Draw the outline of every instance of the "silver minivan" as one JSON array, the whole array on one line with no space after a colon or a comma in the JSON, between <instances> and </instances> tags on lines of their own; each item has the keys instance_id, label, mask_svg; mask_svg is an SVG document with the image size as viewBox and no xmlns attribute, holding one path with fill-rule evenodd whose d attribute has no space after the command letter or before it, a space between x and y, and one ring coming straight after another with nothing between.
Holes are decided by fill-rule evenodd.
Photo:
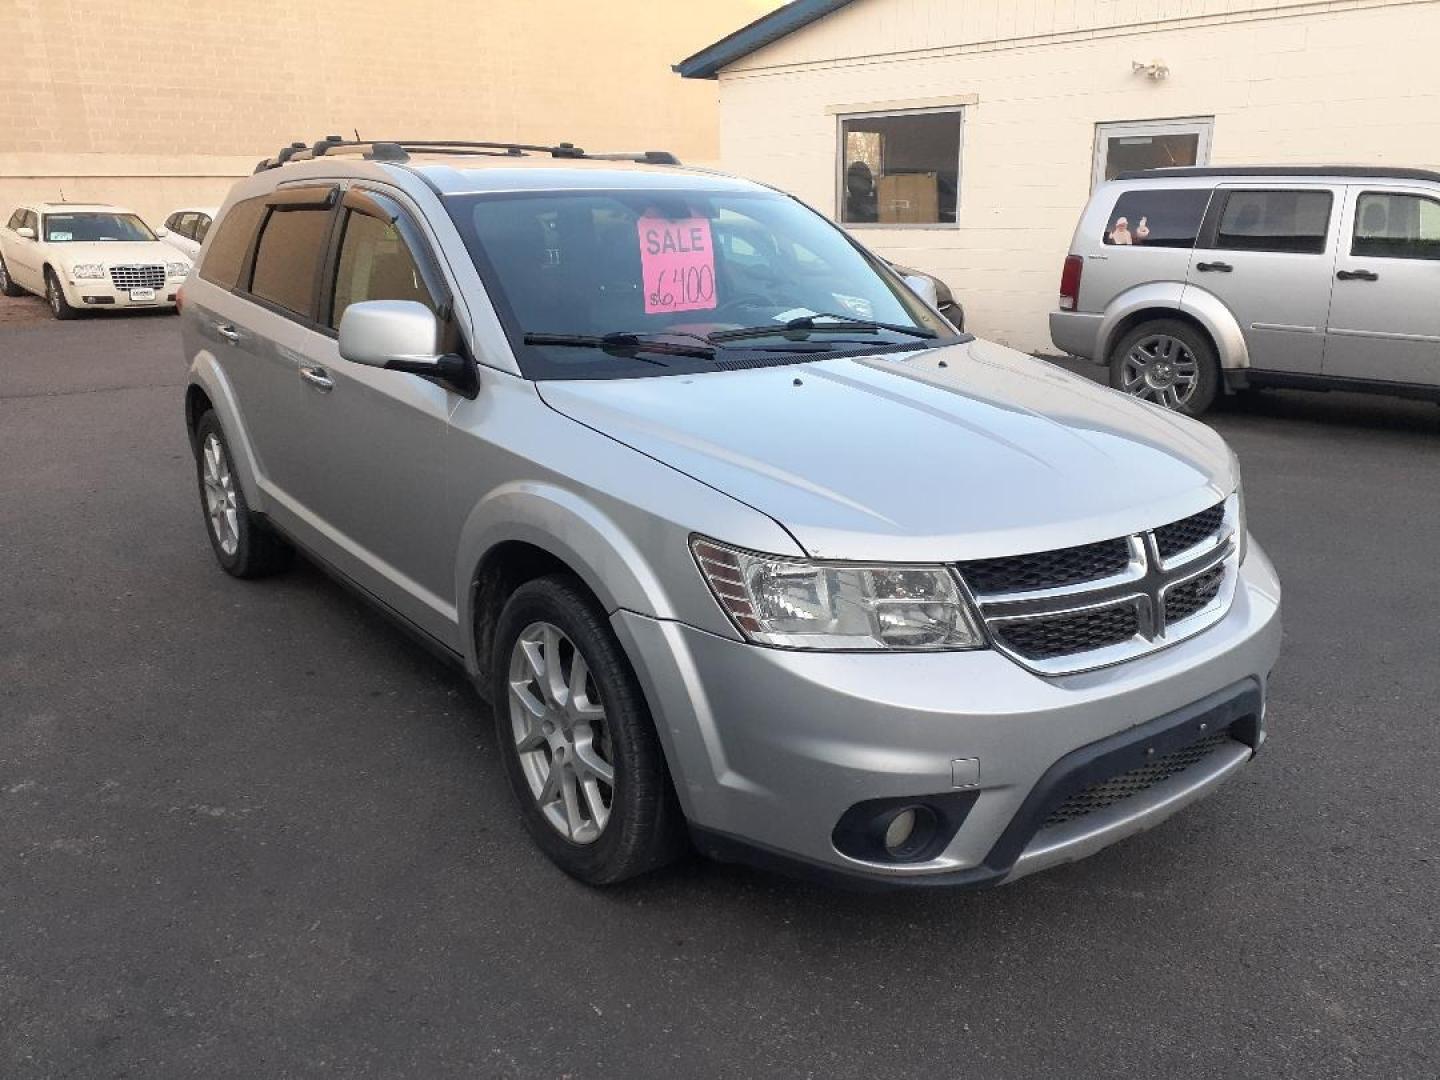
<instances>
[{"instance_id":1,"label":"silver minivan","mask_svg":"<svg viewBox=\"0 0 1440 1080\"><path fill-rule=\"evenodd\" d=\"M1205 412L1218 394L1255 386L1353 390L1440 399L1440 173L1413 169L1328 167L1166 168L1124 175L1096 188L1080 220L1062 271L1059 308L1050 315L1051 339L1060 350L1108 365L1112 387L1190 415Z\"/></svg>"},{"instance_id":2,"label":"silver minivan","mask_svg":"<svg viewBox=\"0 0 1440 1080\"><path fill-rule=\"evenodd\" d=\"M590 155L568 145L323 143L279 154L231 192L184 288L185 411L209 542L222 569L240 579L278 572L298 547L467 672L493 709L495 745L532 838L564 870L591 883L615 882L660 864L684 847L872 885L969 886L1005 881L1081 857L1161 821L1242 770L1264 740L1265 684L1280 645L1280 589L1270 562L1247 534L1237 461L1215 431L957 329L911 284L824 217L784 193L734 177L680 167L668 154Z\"/></svg>"}]
</instances>

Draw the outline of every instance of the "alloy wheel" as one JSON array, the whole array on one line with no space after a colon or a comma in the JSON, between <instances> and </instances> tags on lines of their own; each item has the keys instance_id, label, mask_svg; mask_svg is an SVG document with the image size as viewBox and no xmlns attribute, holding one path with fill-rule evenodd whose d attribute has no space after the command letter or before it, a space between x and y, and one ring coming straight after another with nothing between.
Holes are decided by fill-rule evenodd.
<instances>
[{"instance_id":1,"label":"alloy wheel","mask_svg":"<svg viewBox=\"0 0 1440 1080\"><path fill-rule=\"evenodd\" d=\"M54 314L58 317L61 313L61 296L58 284L53 276L49 279L48 292L48 297L50 306Z\"/></svg>"},{"instance_id":2,"label":"alloy wheel","mask_svg":"<svg viewBox=\"0 0 1440 1080\"><path fill-rule=\"evenodd\" d=\"M8 292L10 286L10 282L8 274L8 270L3 260L0 260L0 293Z\"/></svg>"},{"instance_id":3,"label":"alloy wheel","mask_svg":"<svg viewBox=\"0 0 1440 1080\"><path fill-rule=\"evenodd\" d=\"M1194 355L1183 341L1167 334L1152 334L1137 341L1125 356L1121 369L1121 389L1128 394L1157 403L1171 409L1182 409L1194 396L1199 380L1199 365Z\"/></svg>"},{"instance_id":4,"label":"alloy wheel","mask_svg":"<svg viewBox=\"0 0 1440 1080\"><path fill-rule=\"evenodd\" d=\"M609 727L590 666L572 641L557 625L536 621L519 635L512 650L508 678L511 727L522 771L541 814L559 834L577 845L591 844L600 838L609 820L614 798L615 769Z\"/></svg>"},{"instance_id":5,"label":"alloy wheel","mask_svg":"<svg viewBox=\"0 0 1440 1080\"><path fill-rule=\"evenodd\" d=\"M235 484L224 446L213 432L206 436L202 448L202 469L204 493L209 524L218 546L227 557L235 555L238 548L238 514Z\"/></svg>"}]
</instances>

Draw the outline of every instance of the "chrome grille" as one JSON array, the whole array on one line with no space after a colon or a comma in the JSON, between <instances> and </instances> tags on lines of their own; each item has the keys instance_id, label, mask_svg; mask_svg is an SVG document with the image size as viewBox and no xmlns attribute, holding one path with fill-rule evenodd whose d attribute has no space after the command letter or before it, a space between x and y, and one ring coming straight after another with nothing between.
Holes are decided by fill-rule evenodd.
<instances>
[{"instance_id":1,"label":"chrome grille","mask_svg":"<svg viewBox=\"0 0 1440 1080\"><path fill-rule=\"evenodd\" d=\"M1130 548L1124 537L1085 545L1025 555L1000 557L961 563L959 569L973 590L982 593L1002 593L1045 589L1097 580L1123 572L1129 564Z\"/></svg>"},{"instance_id":2,"label":"chrome grille","mask_svg":"<svg viewBox=\"0 0 1440 1080\"><path fill-rule=\"evenodd\" d=\"M1168 559L1200 544L1220 531L1224 518L1225 504L1221 503L1197 514L1173 523L1157 528L1154 533L1157 547L1162 558Z\"/></svg>"},{"instance_id":3,"label":"chrome grille","mask_svg":"<svg viewBox=\"0 0 1440 1080\"><path fill-rule=\"evenodd\" d=\"M1231 741L1229 734L1223 731L1202 738L1196 742L1126 772L1096 783L1072 795L1051 812L1041 827L1046 828L1062 825L1135 796L1201 762L1216 750Z\"/></svg>"},{"instance_id":4,"label":"chrome grille","mask_svg":"<svg viewBox=\"0 0 1440 1080\"><path fill-rule=\"evenodd\" d=\"M996 647L1031 670L1047 675L1066 674L1120 662L1166 646L1204 629L1222 616L1234 592L1238 559L1238 499L1234 496L1206 510L1147 532L1079 546L1024 555L961 562L956 567L973 594Z\"/></svg>"},{"instance_id":5,"label":"chrome grille","mask_svg":"<svg viewBox=\"0 0 1440 1080\"><path fill-rule=\"evenodd\" d=\"M112 266L109 271L112 284L116 289L125 290L136 288L146 288L161 289L166 283L166 266L159 264L150 265L130 264Z\"/></svg>"}]
</instances>

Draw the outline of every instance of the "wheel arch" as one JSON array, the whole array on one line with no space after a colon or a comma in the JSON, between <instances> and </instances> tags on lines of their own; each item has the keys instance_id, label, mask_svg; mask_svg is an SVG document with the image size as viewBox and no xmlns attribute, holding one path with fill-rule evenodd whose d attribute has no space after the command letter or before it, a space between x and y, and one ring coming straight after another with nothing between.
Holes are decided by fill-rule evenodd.
<instances>
[{"instance_id":1,"label":"wheel arch","mask_svg":"<svg viewBox=\"0 0 1440 1080\"><path fill-rule=\"evenodd\" d=\"M483 687L495 623L508 595L523 582L551 572L566 572L578 580L608 616L623 608L662 618L675 618L671 601L648 560L617 524L592 503L555 484L519 482L499 488L474 508L462 532L456 584L458 630L467 668Z\"/></svg>"},{"instance_id":2,"label":"wheel arch","mask_svg":"<svg viewBox=\"0 0 1440 1080\"><path fill-rule=\"evenodd\" d=\"M1113 348L1136 327L1147 321L1164 319L1186 323L1205 334L1212 346L1222 370L1249 368L1248 348L1239 323L1220 299L1207 291L1177 282L1156 282L1136 287L1122 294L1107 307L1100 328L1100 354L1108 365Z\"/></svg>"},{"instance_id":3,"label":"wheel arch","mask_svg":"<svg viewBox=\"0 0 1440 1080\"><path fill-rule=\"evenodd\" d=\"M260 468L232 388L213 356L206 351L200 351L191 362L184 402L186 428L192 447L195 428L207 408L215 412L225 434L232 466L250 510L265 513L266 504L259 482Z\"/></svg>"}]
</instances>

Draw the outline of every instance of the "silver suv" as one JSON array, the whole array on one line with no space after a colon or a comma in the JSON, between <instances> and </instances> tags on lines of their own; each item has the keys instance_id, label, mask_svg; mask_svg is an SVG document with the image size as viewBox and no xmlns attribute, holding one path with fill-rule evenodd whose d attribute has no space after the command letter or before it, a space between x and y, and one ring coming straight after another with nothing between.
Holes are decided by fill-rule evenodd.
<instances>
[{"instance_id":1,"label":"silver suv","mask_svg":"<svg viewBox=\"0 0 1440 1080\"><path fill-rule=\"evenodd\" d=\"M188 418L211 545L223 569L241 578L274 572L298 546L468 671L493 710L499 750L530 834L561 868L591 883L615 882L661 864L685 847L855 881L920 885L993 883L1088 854L1206 795L1246 763L1263 740L1264 684L1280 645L1279 588L1269 561L1247 536L1235 457L1209 429L952 328L885 264L798 200L742 179L682 168L660 152L623 159L560 147L323 142L270 159L229 195L182 295Z\"/></svg>"},{"instance_id":2,"label":"silver suv","mask_svg":"<svg viewBox=\"0 0 1440 1080\"><path fill-rule=\"evenodd\" d=\"M1170 168L1126 175L1096 188L1078 226L1062 273L1059 307L1050 317L1052 341L1059 349L1109 365L1111 386L1191 415L1202 413L1220 392L1255 386L1358 390L1440 400L1440 304L1436 303L1440 256L1440 173L1400 168L1302 167Z\"/></svg>"}]
</instances>

